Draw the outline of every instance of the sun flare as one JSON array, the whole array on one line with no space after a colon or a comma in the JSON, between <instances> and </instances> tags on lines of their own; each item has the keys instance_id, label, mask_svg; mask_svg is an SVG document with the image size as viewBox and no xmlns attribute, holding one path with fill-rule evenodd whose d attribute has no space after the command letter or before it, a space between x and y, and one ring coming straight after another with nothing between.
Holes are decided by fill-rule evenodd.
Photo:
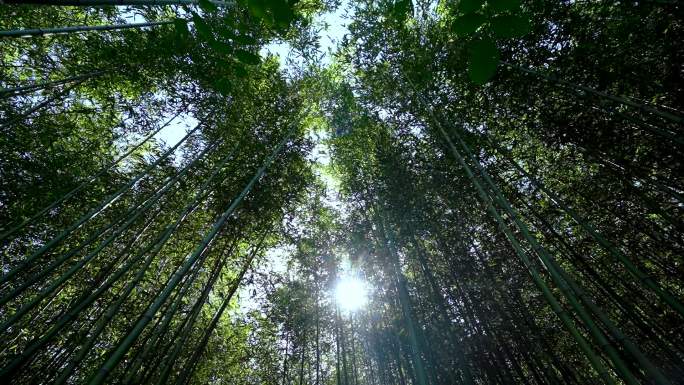
<instances>
[{"instance_id":1,"label":"sun flare","mask_svg":"<svg viewBox=\"0 0 684 385\"><path fill-rule=\"evenodd\" d=\"M363 307L367 303L368 299L367 297L368 291L367 285L363 281L356 277L343 277L338 283L336 287L335 294L337 302L342 309L348 311L355 311Z\"/></svg>"}]
</instances>

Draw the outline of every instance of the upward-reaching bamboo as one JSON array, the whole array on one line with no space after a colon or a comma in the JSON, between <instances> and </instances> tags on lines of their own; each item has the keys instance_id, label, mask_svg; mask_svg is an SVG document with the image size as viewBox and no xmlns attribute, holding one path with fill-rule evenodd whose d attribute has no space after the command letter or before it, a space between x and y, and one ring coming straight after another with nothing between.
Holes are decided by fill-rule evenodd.
<instances>
[{"instance_id":1,"label":"upward-reaching bamboo","mask_svg":"<svg viewBox=\"0 0 684 385\"><path fill-rule=\"evenodd\" d=\"M130 332L112 350L106 361L88 381L90 385L101 384L105 381L111 371L121 360L130 347L181 280L208 247L210 247L216 236L231 215L257 182L265 173L268 168L290 138L289 134L277 145L260 168L238 196L237 196L205 235L202 241L170 279L159 296L157 296Z\"/></svg>"},{"instance_id":2,"label":"upward-reaching bamboo","mask_svg":"<svg viewBox=\"0 0 684 385\"><path fill-rule=\"evenodd\" d=\"M187 317L185 317L178 329L171 339L173 343L173 349L169 357L165 359L161 368L157 384L162 385L167 383L173 367L176 361L187 341L194 327L201 310L205 304L209 295L218 279L225 264L230 256L231 247L228 253L223 252L216 258L214 267L212 269L205 285ZM155 369L153 368L148 372L152 373ZM164 351L159 356L165 356Z\"/></svg>"},{"instance_id":3,"label":"upward-reaching bamboo","mask_svg":"<svg viewBox=\"0 0 684 385\"><path fill-rule=\"evenodd\" d=\"M64 34L85 32L94 31L107 31L129 29L137 29L156 26L173 24L173 21L160 21L156 22L133 23L125 24L104 25L94 26L75 26L55 28L38 28L30 29L8 30L0 31L0 38L6 38L15 37L22 38L40 36L59 35Z\"/></svg>"},{"instance_id":4,"label":"upward-reaching bamboo","mask_svg":"<svg viewBox=\"0 0 684 385\"><path fill-rule=\"evenodd\" d=\"M68 83L85 80L105 74L108 71L98 70L82 74L68 77L60 80L48 81L26 86L22 86L0 89L0 99L22 95L34 91L49 88Z\"/></svg>"},{"instance_id":5,"label":"upward-reaching bamboo","mask_svg":"<svg viewBox=\"0 0 684 385\"><path fill-rule=\"evenodd\" d=\"M397 251L394 244L394 236L388 232L384 224L384 220L379 213L375 214L380 218L377 222L379 226L379 239L386 253L393 277L395 286L399 296L399 301L402 308L402 312L406 321L409 336L411 343L411 354L417 377L416 379L419 385L424 385L428 384L427 375L421 355L421 345L419 341L417 328L413 313L413 306L411 303L407 287L406 278L401 271Z\"/></svg>"},{"instance_id":6,"label":"upward-reaching bamboo","mask_svg":"<svg viewBox=\"0 0 684 385\"><path fill-rule=\"evenodd\" d=\"M59 206L61 204L72 197L77 193L105 174L115 166L125 159L148 141L166 127L182 113L182 111L175 114L173 117L151 132L138 143L129 149L92 176L84 180L78 185L62 196L20 223L6 231L0 235L0 242L4 240L30 223L36 220L43 215Z\"/></svg>"},{"instance_id":7,"label":"upward-reaching bamboo","mask_svg":"<svg viewBox=\"0 0 684 385\"><path fill-rule=\"evenodd\" d=\"M116 191L108 196L94 208L71 224L59 234L19 263L18 266L12 269L0 278L0 284L7 282L18 273L24 270L30 264L58 244L73 232L85 223L99 214L107 207L117 200L140 180L147 175L154 168L160 164L179 148L183 143L202 127L203 121L190 131L177 143L160 156L159 158L149 165L141 172L129 180L126 184L122 186Z\"/></svg>"},{"instance_id":8,"label":"upward-reaching bamboo","mask_svg":"<svg viewBox=\"0 0 684 385\"><path fill-rule=\"evenodd\" d=\"M548 189L536 178L531 175L521 167L510 156L507 151L494 143L491 139L487 138L490 144L503 155L506 160L519 172L543 192L559 207L564 211L604 248L609 251L612 255L624 265L629 273L640 282L643 282L648 288L652 290L665 302L669 305L680 315L684 317L684 306L668 291L664 289L650 277L639 269L620 249L616 247L598 232L592 224L587 221L566 204L554 193Z\"/></svg>"},{"instance_id":9,"label":"upward-reaching bamboo","mask_svg":"<svg viewBox=\"0 0 684 385\"><path fill-rule=\"evenodd\" d=\"M144 6L167 5L198 5L200 0L3 0L4 3L9 4L30 4L41 5L64 6ZM231 1L208 0L217 7L229 7L235 4Z\"/></svg>"},{"instance_id":10,"label":"upward-reaching bamboo","mask_svg":"<svg viewBox=\"0 0 684 385\"><path fill-rule=\"evenodd\" d=\"M213 315L209 325L205 330L202 338L188 360L185 368L180 371L180 375L175 382L176 385L185 385L189 381L193 374L210 337L216 327L224 312L238 288L247 271L251 268L253 260L260 253L264 241L268 233L264 233L257 245L252 250L244 262L238 275L233 282L219 309Z\"/></svg>"},{"instance_id":11,"label":"upward-reaching bamboo","mask_svg":"<svg viewBox=\"0 0 684 385\"><path fill-rule=\"evenodd\" d=\"M0 132L9 128L18 123L22 122L36 112L48 106L63 96L68 97L72 90L87 80L87 78L83 78L75 81L67 86L51 95L41 102L14 116L4 121L0 122Z\"/></svg>"},{"instance_id":12,"label":"upward-reaching bamboo","mask_svg":"<svg viewBox=\"0 0 684 385\"><path fill-rule=\"evenodd\" d=\"M580 301L594 312L610 331L620 342L624 343L628 350L658 384L669 384L669 382L662 374L632 343L625 339L621 331L590 301L583 295L578 286L563 270L555 261L553 257L546 251L530 233L526 225L520 220L518 215L485 170L479 163L458 133L454 130L454 134L466 153L467 157L471 160L494 195L493 200L499 203L510 216L547 268L552 278L587 327L599 346L603 348L614 365L616 370L627 383L637 385L638 381L616 350L608 341L602 331L598 328L590 314L586 312ZM449 137L435 117L435 122L438 126L443 137ZM453 153L461 159L459 154L451 144ZM434 118L431 107L426 105L427 109ZM575 296L579 294L579 301Z\"/></svg>"},{"instance_id":13,"label":"upward-reaching bamboo","mask_svg":"<svg viewBox=\"0 0 684 385\"><path fill-rule=\"evenodd\" d=\"M634 102L626 98L605 93L586 86L576 84L548 75L526 68L506 62L501 62L510 67L525 73L533 75L548 81L557 83L571 88L580 90L630 107L638 109L662 118L669 121L680 124L684 123L684 117L679 116L674 114L656 109L652 107Z\"/></svg>"},{"instance_id":14,"label":"upward-reaching bamboo","mask_svg":"<svg viewBox=\"0 0 684 385\"><path fill-rule=\"evenodd\" d=\"M46 298L94 258L108 245L116 239L150 208L160 197L164 195L175 182L186 174L194 165L198 161L204 157L216 145L211 145L206 147L203 151L170 180L163 188L147 201L145 205L133 211L133 215L129 218L106 239L79 261L71 266L68 270L42 290L34 297L25 303L11 316L0 325L0 331L4 331L22 317ZM39 273L23 281L21 285L14 289L9 294L2 297L0 304L4 304L21 293L24 290L37 281L51 272L57 266L62 264L67 259L61 258L53 262Z\"/></svg>"},{"instance_id":15,"label":"upward-reaching bamboo","mask_svg":"<svg viewBox=\"0 0 684 385\"><path fill-rule=\"evenodd\" d=\"M436 126L442 137L446 142L457 160L466 172L467 176L471 180L487 209L499 224L501 230L505 233L516 253L521 259L529 270L534 282L539 288L550 305L583 351L594 368L607 384L615 384L615 381L590 345L577 329L574 323L567 313L562 307L540 275L538 271L516 238L512 233L501 216L492 204L491 198L476 177L471 168L466 162L451 140L449 136L434 115L430 114L433 119ZM421 100L418 96L422 103L428 111L431 111L429 105ZM415 88L411 83L414 95L418 95ZM410 78L406 80L410 83Z\"/></svg>"}]
</instances>

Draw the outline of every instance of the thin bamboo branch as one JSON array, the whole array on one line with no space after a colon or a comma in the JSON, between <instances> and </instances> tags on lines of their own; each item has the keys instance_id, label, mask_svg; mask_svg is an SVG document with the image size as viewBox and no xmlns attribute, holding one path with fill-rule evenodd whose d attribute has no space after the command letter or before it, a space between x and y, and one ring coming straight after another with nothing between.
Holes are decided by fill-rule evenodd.
<instances>
[{"instance_id":1,"label":"thin bamboo branch","mask_svg":"<svg viewBox=\"0 0 684 385\"><path fill-rule=\"evenodd\" d=\"M59 80L37 83L32 85L22 86L0 89L0 98L4 98L22 95L27 93L33 91L72 82L102 75L107 72L103 70L99 70L83 74L73 76Z\"/></svg>"},{"instance_id":2,"label":"thin bamboo branch","mask_svg":"<svg viewBox=\"0 0 684 385\"><path fill-rule=\"evenodd\" d=\"M113 167L126 158L163 129L179 116L183 112L179 112L174 116L149 134L141 141L116 159L103 168L97 173L90 177L84 180L77 186L30 217L0 235L0 242L4 240L11 235L36 219L55 208L65 201L72 197L77 193L103 175Z\"/></svg>"},{"instance_id":3,"label":"thin bamboo branch","mask_svg":"<svg viewBox=\"0 0 684 385\"><path fill-rule=\"evenodd\" d=\"M173 21L161 21L157 22L151 22L109 25L89 26L75 26L55 28L36 28L32 29L4 30L0 31L0 38L29 38L39 36L43 36L58 35L74 33L94 31L108 31L130 29L135 29L173 24Z\"/></svg>"},{"instance_id":4,"label":"thin bamboo branch","mask_svg":"<svg viewBox=\"0 0 684 385\"><path fill-rule=\"evenodd\" d=\"M288 134L275 148L242 191L233 201L205 235L202 241L179 269L173 275L160 295L155 298L141 318L129 333L111 351L105 363L87 380L90 385L100 385L104 383L112 369L120 363L126 353L142 332L185 275L195 264L200 257L212 244L216 236L237 207L258 181L262 177L285 145L290 135Z\"/></svg>"},{"instance_id":5,"label":"thin bamboo branch","mask_svg":"<svg viewBox=\"0 0 684 385\"><path fill-rule=\"evenodd\" d=\"M64 6L145 6L168 5L198 5L200 0L0 0L0 4L24 4L41 5ZM209 0L210 2L218 7L229 7L235 3L231 1L225 1Z\"/></svg>"}]
</instances>

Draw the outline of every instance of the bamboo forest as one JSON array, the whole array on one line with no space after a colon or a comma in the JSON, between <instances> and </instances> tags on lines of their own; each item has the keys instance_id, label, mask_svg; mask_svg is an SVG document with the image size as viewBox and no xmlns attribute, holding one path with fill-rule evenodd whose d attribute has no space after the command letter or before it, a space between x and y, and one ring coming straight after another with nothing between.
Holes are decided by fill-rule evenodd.
<instances>
[{"instance_id":1,"label":"bamboo forest","mask_svg":"<svg viewBox=\"0 0 684 385\"><path fill-rule=\"evenodd\" d=\"M684 2L669 0L0 0L0 384L452 385L543 384L684 385Z\"/></svg>"}]
</instances>

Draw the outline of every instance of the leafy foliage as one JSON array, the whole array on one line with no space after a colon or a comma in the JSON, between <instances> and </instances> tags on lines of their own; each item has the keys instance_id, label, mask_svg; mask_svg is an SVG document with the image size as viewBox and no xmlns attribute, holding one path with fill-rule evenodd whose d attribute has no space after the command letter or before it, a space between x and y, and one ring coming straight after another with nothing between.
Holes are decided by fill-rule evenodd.
<instances>
[{"instance_id":1,"label":"leafy foliage","mask_svg":"<svg viewBox=\"0 0 684 385\"><path fill-rule=\"evenodd\" d=\"M320 64L315 16L339 5L336 1L241 0L228 4L203 0L195 4L84 7L9 5L0 7L1 29L123 24L133 16L164 24L127 29L0 40L0 253L0 383L347 384L674 384L683 377L681 324L684 320L681 135L683 26L678 5L665 2L546 2L499 0L349 2L350 26L329 66ZM363 278L370 288L366 307L351 313L339 308L334 292L341 277L350 275ZM261 55L266 44L286 41L297 49L304 62L286 76L275 57ZM163 143L173 130L188 132L179 143Z\"/></svg>"}]
</instances>

